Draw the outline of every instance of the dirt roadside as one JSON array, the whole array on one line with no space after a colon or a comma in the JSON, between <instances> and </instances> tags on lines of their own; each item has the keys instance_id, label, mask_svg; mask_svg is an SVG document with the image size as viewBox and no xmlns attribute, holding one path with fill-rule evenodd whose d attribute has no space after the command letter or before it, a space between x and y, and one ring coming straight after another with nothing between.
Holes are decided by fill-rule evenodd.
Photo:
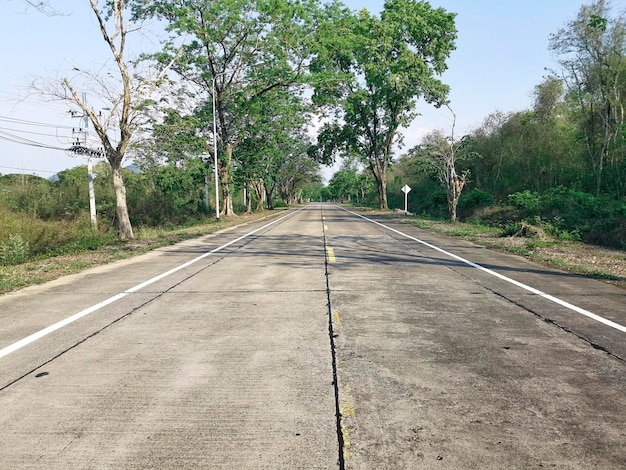
<instances>
[{"instance_id":1,"label":"dirt roadside","mask_svg":"<svg viewBox=\"0 0 626 470\"><path fill-rule=\"evenodd\" d=\"M554 239L543 233L535 234L531 236L518 236L502 237L495 231L487 231L471 225L459 223L455 224L438 221L424 221L412 216L400 215L396 213L393 218L404 223L416 224L420 227L450 236L462 238L494 250L503 251L527 258L542 265L599 279L622 288L626 290L626 251L612 249L571 241Z\"/></svg>"}]
</instances>

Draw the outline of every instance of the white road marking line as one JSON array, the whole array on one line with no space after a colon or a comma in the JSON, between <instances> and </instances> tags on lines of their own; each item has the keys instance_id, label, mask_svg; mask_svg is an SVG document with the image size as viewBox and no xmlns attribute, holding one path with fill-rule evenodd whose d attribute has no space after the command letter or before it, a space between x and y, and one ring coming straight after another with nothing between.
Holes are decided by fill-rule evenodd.
<instances>
[{"instance_id":1,"label":"white road marking line","mask_svg":"<svg viewBox=\"0 0 626 470\"><path fill-rule=\"evenodd\" d=\"M429 243L409 235L387 226L381 223L339 206L336 206L350 213L382 227L426 246L461 262L521 288L544 298L555 303L620 331L626 333L626 326L617 323L572 304L508 277L458 256Z\"/></svg>"},{"instance_id":2,"label":"white road marking line","mask_svg":"<svg viewBox=\"0 0 626 470\"><path fill-rule=\"evenodd\" d=\"M251 235L283 220L291 216L305 208L301 208L275 220L229 242L221 246L203 254L170 270L126 290L54 324L36 332L6 347L0 349L0 358L1 358L29 344L34 342L51 333L116 301L147 286L160 280L197 262Z\"/></svg>"}]
</instances>

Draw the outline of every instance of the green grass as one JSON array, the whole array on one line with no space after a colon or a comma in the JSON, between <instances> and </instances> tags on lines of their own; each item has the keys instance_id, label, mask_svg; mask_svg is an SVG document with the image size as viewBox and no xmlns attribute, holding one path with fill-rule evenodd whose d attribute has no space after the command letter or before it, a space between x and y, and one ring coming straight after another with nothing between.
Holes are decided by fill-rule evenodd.
<instances>
[{"instance_id":1,"label":"green grass","mask_svg":"<svg viewBox=\"0 0 626 470\"><path fill-rule=\"evenodd\" d=\"M189 239L209 234L228 227L263 218L277 212L266 211L255 214L232 217L224 217L217 221L213 219L205 219L187 227L145 228L141 227L135 230L136 240L122 241L116 239L112 230L92 231L89 221L57 222L48 223L34 220L30 228L27 219L18 214L10 225L12 229L19 227L23 229L21 233L27 241L34 239L38 243L47 240L55 241L44 250L44 244L39 246L25 263L12 266L0 266L0 294L11 292L30 285L43 283L67 274L78 272L86 268L139 255L160 247L167 246ZM8 221L11 215L0 208L0 243L4 234L7 241L10 233L2 221Z\"/></svg>"},{"instance_id":2,"label":"green grass","mask_svg":"<svg viewBox=\"0 0 626 470\"><path fill-rule=\"evenodd\" d=\"M454 223L433 219L423 219L421 218L413 223L418 228L433 230L447 235L459 237L467 237L469 238L479 236L499 236L500 232L500 229L479 224L458 222Z\"/></svg>"}]
</instances>

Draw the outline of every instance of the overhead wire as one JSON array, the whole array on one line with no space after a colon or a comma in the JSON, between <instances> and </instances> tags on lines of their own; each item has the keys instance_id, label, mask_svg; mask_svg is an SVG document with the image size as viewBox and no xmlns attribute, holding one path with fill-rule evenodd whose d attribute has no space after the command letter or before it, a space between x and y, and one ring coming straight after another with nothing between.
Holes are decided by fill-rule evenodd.
<instances>
[{"instance_id":1,"label":"overhead wire","mask_svg":"<svg viewBox=\"0 0 626 470\"><path fill-rule=\"evenodd\" d=\"M46 173L55 174L59 172L57 171L42 170L26 168L21 168L6 166L0 166L0 168L5 169L16 170L33 172L42 173Z\"/></svg>"},{"instance_id":2,"label":"overhead wire","mask_svg":"<svg viewBox=\"0 0 626 470\"><path fill-rule=\"evenodd\" d=\"M1 91L0 92L0 106L3 110L4 113L21 111L19 112L30 112L40 114L42 110L45 110L61 114L66 114L67 112L68 103L57 101L45 101L34 99L27 97L20 98Z\"/></svg>"},{"instance_id":3,"label":"overhead wire","mask_svg":"<svg viewBox=\"0 0 626 470\"><path fill-rule=\"evenodd\" d=\"M57 133L54 134L39 132L30 131L4 127L0 126L0 131L5 131L16 132L24 134L38 135L50 137L58 137Z\"/></svg>"},{"instance_id":4,"label":"overhead wire","mask_svg":"<svg viewBox=\"0 0 626 470\"><path fill-rule=\"evenodd\" d=\"M65 151L67 149L39 142L22 137L13 135L7 132L0 130L0 140L3 140L11 142L35 147L51 149L56 150L61 150Z\"/></svg>"},{"instance_id":5,"label":"overhead wire","mask_svg":"<svg viewBox=\"0 0 626 470\"><path fill-rule=\"evenodd\" d=\"M29 134L55 138L59 142L63 143L58 132L60 130L70 130L75 131L76 127L62 125L35 121L8 116L0 115L0 122L22 126L30 126L36 128L43 128L56 129L57 132L54 134L11 128L0 126L0 140L41 148L57 150L67 150L67 148L36 141L14 134ZM67 137L68 143L71 137Z\"/></svg>"},{"instance_id":6,"label":"overhead wire","mask_svg":"<svg viewBox=\"0 0 626 470\"><path fill-rule=\"evenodd\" d=\"M42 127L50 127L55 128L72 129L76 127L55 124L45 123L34 121L16 118L5 116L0 115L0 121L9 122L9 123L29 125L33 126Z\"/></svg>"}]
</instances>

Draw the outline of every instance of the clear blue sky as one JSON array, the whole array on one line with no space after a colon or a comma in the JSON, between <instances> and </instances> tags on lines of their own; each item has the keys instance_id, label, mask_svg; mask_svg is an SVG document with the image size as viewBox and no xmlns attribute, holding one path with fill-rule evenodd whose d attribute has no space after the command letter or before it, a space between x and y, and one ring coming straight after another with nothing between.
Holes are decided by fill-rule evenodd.
<instances>
[{"instance_id":1,"label":"clear blue sky","mask_svg":"<svg viewBox=\"0 0 626 470\"><path fill-rule=\"evenodd\" d=\"M30 83L34 77L60 77L75 66L85 69L96 69L111 56L104 44L87 0L51 0L52 4L67 15L48 17L28 8L23 0L0 0L0 43L2 47L2 72L0 76L0 174L28 172L47 177L58 171L85 163L83 159L70 157L63 152L8 142L6 133L55 147L66 148L71 137L71 127L79 124L68 115L69 105L57 103L45 103L28 96ZM442 80L451 86L450 104L457 116L457 134L467 133L480 124L493 111L518 111L532 106L532 90L546 74L545 67L556 68L555 62L548 49L548 37L575 17L581 6L590 2L575 0L431 0L430 4L455 13L458 32L457 48L449 59L449 68ZM437 110L422 103L419 109L421 114L404 133L407 148L418 143L421 136L430 129L450 130L452 120L448 110ZM372 12L379 12L384 1L358 0L343 0L352 9L368 8ZM624 9L626 0L613 0L615 11ZM30 125L16 120L46 124L50 126Z\"/></svg>"}]
</instances>

